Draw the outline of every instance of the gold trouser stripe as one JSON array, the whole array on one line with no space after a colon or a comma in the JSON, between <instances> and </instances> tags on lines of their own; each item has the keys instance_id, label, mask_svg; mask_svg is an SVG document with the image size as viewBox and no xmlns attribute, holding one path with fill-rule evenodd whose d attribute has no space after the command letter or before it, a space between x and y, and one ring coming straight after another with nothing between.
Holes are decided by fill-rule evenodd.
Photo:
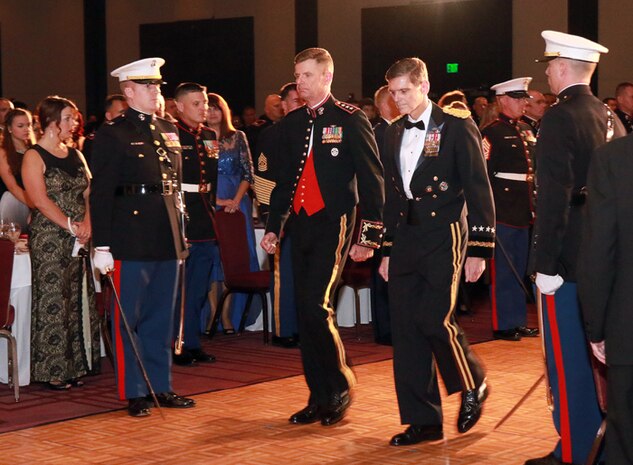
<instances>
[{"instance_id":1,"label":"gold trouser stripe","mask_svg":"<svg viewBox=\"0 0 633 465\"><path fill-rule=\"evenodd\" d=\"M452 249L453 257L453 274L451 286L450 307L445 318L443 323L449 334L449 341L456 363L464 384L464 388L467 390L475 389L475 383L465 354L462 347L457 340L458 332L458 328L450 321L455 310L459 284L460 276L460 270L462 258L462 240L459 228L459 223L453 223L450 225L453 245Z\"/></svg>"},{"instance_id":2,"label":"gold trouser stripe","mask_svg":"<svg viewBox=\"0 0 633 465\"><path fill-rule=\"evenodd\" d=\"M274 256L274 298L273 307L275 326L275 335L280 338L280 290L281 292L280 269L281 242L279 242L276 248Z\"/></svg>"},{"instance_id":3,"label":"gold trouser stripe","mask_svg":"<svg viewBox=\"0 0 633 465\"><path fill-rule=\"evenodd\" d=\"M330 293L337 276L342 259L342 251L345 244L347 215L342 215L340 222L340 226L339 241L335 253L335 262L330 280L327 287L322 305L324 309L328 312L327 323L337 349L339 369L346 379L350 389L355 385L356 381L354 374L351 369L347 366L345 356L345 351L338 331L334 323L334 311L330 305L329 298Z\"/></svg>"}]
</instances>

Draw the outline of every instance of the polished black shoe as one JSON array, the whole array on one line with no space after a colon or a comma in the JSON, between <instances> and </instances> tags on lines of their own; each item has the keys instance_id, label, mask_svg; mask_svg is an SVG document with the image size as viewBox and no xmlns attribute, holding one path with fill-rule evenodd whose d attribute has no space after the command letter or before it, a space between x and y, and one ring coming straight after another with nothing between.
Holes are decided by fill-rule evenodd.
<instances>
[{"instance_id":1,"label":"polished black shoe","mask_svg":"<svg viewBox=\"0 0 633 465\"><path fill-rule=\"evenodd\" d=\"M190 351L183 349L180 354L173 353L173 357L172 359L174 364L181 366L195 366L196 361L193 356L193 355Z\"/></svg>"},{"instance_id":2,"label":"polished black shoe","mask_svg":"<svg viewBox=\"0 0 633 465\"><path fill-rule=\"evenodd\" d=\"M458 432L464 433L471 429L476 424L480 417L484 401L485 401L488 395L488 390L485 380L478 388L462 392L462 398L458 418Z\"/></svg>"},{"instance_id":3,"label":"polished black shoe","mask_svg":"<svg viewBox=\"0 0 633 465\"><path fill-rule=\"evenodd\" d=\"M294 348L298 346L298 342L296 338L292 337L286 337L272 336L272 345L273 345L285 348Z\"/></svg>"},{"instance_id":4,"label":"polished black shoe","mask_svg":"<svg viewBox=\"0 0 633 465\"><path fill-rule=\"evenodd\" d=\"M319 407L314 403L309 403L305 408L295 413L289 418L289 422L293 424L308 424L316 422L320 419L319 412Z\"/></svg>"},{"instance_id":5,"label":"polished black shoe","mask_svg":"<svg viewBox=\"0 0 633 465\"><path fill-rule=\"evenodd\" d=\"M395 446L406 446L415 444L426 441L433 441L443 439L443 432L442 425L410 425L404 432L393 436L390 441L390 445Z\"/></svg>"},{"instance_id":6,"label":"polished black shoe","mask_svg":"<svg viewBox=\"0 0 633 465\"><path fill-rule=\"evenodd\" d=\"M321 424L324 426L330 426L335 424L344 418L346 411L351 404L351 396L347 390L346 392L334 394L331 398L327 405L320 408L320 412Z\"/></svg>"},{"instance_id":7,"label":"polished black shoe","mask_svg":"<svg viewBox=\"0 0 633 465\"><path fill-rule=\"evenodd\" d=\"M563 462L555 457L553 453L551 453L546 456L540 458L530 459L525 462L525 465L574 465L568 462Z\"/></svg>"},{"instance_id":8,"label":"polished black shoe","mask_svg":"<svg viewBox=\"0 0 633 465\"><path fill-rule=\"evenodd\" d=\"M152 415L147 400L143 396L138 398L132 398L128 400L128 414L133 417L142 417Z\"/></svg>"},{"instance_id":9,"label":"polished black shoe","mask_svg":"<svg viewBox=\"0 0 633 465\"><path fill-rule=\"evenodd\" d=\"M172 408L191 408L195 406L195 401L192 399L180 396L172 392L168 392L164 393L156 394L158 402L161 407ZM154 403L150 394L144 398L148 401Z\"/></svg>"},{"instance_id":10,"label":"polished black shoe","mask_svg":"<svg viewBox=\"0 0 633 465\"><path fill-rule=\"evenodd\" d=\"M61 381L55 380L57 381L51 381L47 383L46 382L47 387L51 390L60 391L65 391L69 390L72 386L69 382Z\"/></svg>"},{"instance_id":11,"label":"polished black shoe","mask_svg":"<svg viewBox=\"0 0 633 465\"><path fill-rule=\"evenodd\" d=\"M190 349L189 352L193 358L195 362L204 363L212 363L216 361L216 357L214 355L206 353L200 347L195 349Z\"/></svg>"},{"instance_id":12,"label":"polished black shoe","mask_svg":"<svg viewBox=\"0 0 633 465\"><path fill-rule=\"evenodd\" d=\"M523 337L538 337L540 333L538 328L530 328L523 326L521 326L516 328L516 330L522 338Z\"/></svg>"},{"instance_id":13,"label":"polished black shoe","mask_svg":"<svg viewBox=\"0 0 633 465\"><path fill-rule=\"evenodd\" d=\"M506 330L493 330L493 338L498 340L517 341L521 341L521 335L517 329L510 329Z\"/></svg>"}]
</instances>

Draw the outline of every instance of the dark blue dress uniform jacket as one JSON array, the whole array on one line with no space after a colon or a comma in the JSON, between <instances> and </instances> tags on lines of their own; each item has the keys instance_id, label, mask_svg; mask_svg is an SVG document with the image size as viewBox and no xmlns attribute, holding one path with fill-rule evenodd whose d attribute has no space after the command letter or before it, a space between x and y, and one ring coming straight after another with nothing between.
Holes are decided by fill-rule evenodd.
<instances>
[{"instance_id":1,"label":"dark blue dress uniform jacket","mask_svg":"<svg viewBox=\"0 0 633 465\"><path fill-rule=\"evenodd\" d=\"M125 114L102 125L95 138L92 157L91 214L94 246L110 246L113 257L118 260L147 261L170 260L185 257L187 252L179 226L176 195L148 194L121 195L121 189L128 186L144 184L154 186L159 185L164 181L178 182L181 160L178 131L174 124L157 117L150 118L130 108Z\"/></svg>"},{"instance_id":2,"label":"dark blue dress uniform jacket","mask_svg":"<svg viewBox=\"0 0 633 465\"><path fill-rule=\"evenodd\" d=\"M565 281L576 282L576 264L580 246L583 204L588 169L592 152L607 141L608 123L610 120L614 138L626 134L620 122L600 100L593 96L588 85L576 85L566 89L559 94L559 103L551 107L544 115L539 132L536 150L536 160L538 172L538 206L530 262L530 270L549 275L560 275Z\"/></svg>"}]
</instances>

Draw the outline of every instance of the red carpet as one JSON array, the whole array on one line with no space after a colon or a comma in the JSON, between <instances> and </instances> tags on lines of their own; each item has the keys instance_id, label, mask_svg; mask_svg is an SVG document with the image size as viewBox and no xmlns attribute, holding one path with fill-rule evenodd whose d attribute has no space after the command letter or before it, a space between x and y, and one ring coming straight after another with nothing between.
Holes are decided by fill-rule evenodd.
<instances>
[{"instance_id":1,"label":"red carpet","mask_svg":"<svg viewBox=\"0 0 633 465\"><path fill-rule=\"evenodd\" d=\"M205 340L205 349L217 356L217 362L189 368L175 366L173 372L173 388L180 395L191 395L243 386L301 374L302 370L299 350L263 345L261 331L238 336L218 336L212 340ZM109 361L104 358L103 369L100 375L85 378L85 386L64 392L52 391L40 384L20 388L20 402L14 402L13 393L6 385L0 385L0 433L21 429L58 421L125 408L127 404L116 397L114 377ZM374 343L371 325L363 325L361 341L356 341L354 328L341 328L341 334L351 366L390 359L392 355L391 347ZM473 313L469 315L460 315L459 320L472 344L491 339L489 304L484 296L473 300ZM534 326L536 318L532 307L528 322Z\"/></svg>"}]
</instances>

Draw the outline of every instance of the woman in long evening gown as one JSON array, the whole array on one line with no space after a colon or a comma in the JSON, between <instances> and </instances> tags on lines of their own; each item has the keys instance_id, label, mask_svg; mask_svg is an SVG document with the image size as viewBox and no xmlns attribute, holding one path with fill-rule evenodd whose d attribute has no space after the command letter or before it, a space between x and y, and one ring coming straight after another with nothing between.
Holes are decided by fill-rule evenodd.
<instances>
[{"instance_id":1,"label":"woman in long evening gown","mask_svg":"<svg viewBox=\"0 0 633 465\"><path fill-rule=\"evenodd\" d=\"M68 100L57 96L44 99L38 106L38 114L44 133L37 145L25 153L22 169L22 174L27 193L34 205L29 242L32 267L31 381L47 383L51 389L63 390L84 384L78 379L90 372L98 372L100 356L98 316L95 305L93 280L89 260L84 254L72 252L76 243L87 246L91 235L91 229L88 203L89 181L88 170L82 155L77 150L67 147L64 142L75 124L76 105Z\"/></svg>"},{"instance_id":2,"label":"woman in long evening gown","mask_svg":"<svg viewBox=\"0 0 633 465\"><path fill-rule=\"evenodd\" d=\"M219 153L217 197L217 207L222 208L229 213L239 211L243 213L246 219L246 229L249 251L251 271L259 271L259 265L256 250L255 237L252 216L252 201L247 193L253 181L253 171L251 155L245 134L233 127L231 112L226 101L219 94L209 93L209 110L206 123L218 134ZM233 328L237 328L239 324L247 298L247 294L233 294L229 312L223 314L222 322L225 333L231 333ZM255 321L261 310L261 305L254 299L247 322L247 326Z\"/></svg>"}]
</instances>

